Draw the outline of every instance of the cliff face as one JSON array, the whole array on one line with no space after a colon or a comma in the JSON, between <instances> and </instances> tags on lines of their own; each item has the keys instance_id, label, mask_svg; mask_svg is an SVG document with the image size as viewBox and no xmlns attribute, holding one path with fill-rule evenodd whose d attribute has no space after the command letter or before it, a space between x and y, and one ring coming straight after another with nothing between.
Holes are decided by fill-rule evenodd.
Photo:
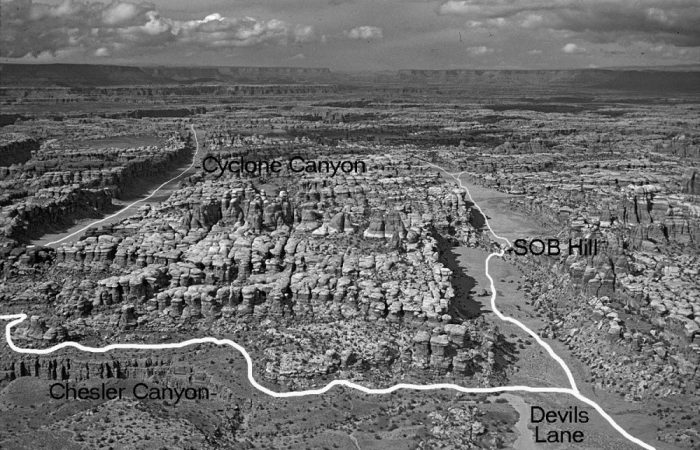
<instances>
[{"instance_id":1,"label":"cliff face","mask_svg":"<svg viewBox=\"0 0 700 450\"><path fill-rule=\"evenodd\" d=\"M398 77L401 81L414 82L419 81L437 83L463 83L487 85L511 85L543 87L549 85L559 87L617 89L622 90L652 92L665 91L683 91L700 92L700 72L689 71L685 72L642 70L612 70L587 69L583 70L399 70Z\"/></svg>"},{"instance_id":2,"label":"cliff face","mask_svg":"<svg viewBox=\"0 0 700 450\"><path fill-rule=\"evenodd\" d=\"M165 85L147 86L137 85L129 87L92 87L88 85L67 87L47 87L43 86L23 87L0 87L0 105L55 104L96 102L154 104L161 105L185 101L208 101L207 99L224 99L243 96L298 95L311 95L335 92L335 86L328 84L251 84L221 85L209 84L207 85ZM161 106L157 109L141 109L113 114L105 114L105 117L181 117L205 112L203 107L171 108ZM5 122L12 123L22 116L12 117L7 116Z\"/></svg>"},{"instance_id":3,"label":"cliff face","mask_svg":"<svg viewBox=\"0 0 700 450\"><path fill-rule=\"evenodd\" d=\"M361 75L334 73L325 68L271 67L150 67L72 64L0 64L0 75L3 87L80 87L84 88L130 86L147 86L219 84L246 84L261 85L280 84L336 83L349 86L370 81L375 85L415 84L455 84L461 87L546 88L588 89L593 88L653 93L673 91L678 92L700 92L700 72L694 71L581 69L563 70L405 70ZM416 86L401 86L402 89L415 90Z\"/></svg>"},{"instance_id":4,"label":"cliff face","mask_svg":"<svg viewBox=\"0 0 700 450\"><path fill-rule=\"evenodd\" d=\"M19 240L28 240L35 236L39 236L57 226L65 226L78 218L89 217L106 210L111 206L111 197L106 190L98 190L84 189L77 187L67 186L42 189L29 199L10 206L0 217L1 226L0 235Z\"/></svg>"},{"instance_id":5,"label":"cliff face","mask_svg":"<svg viewBox=\"0 0 700 450\"><path fill-rule=\"evenodd\" d=\"M0 142L0 166L9 166L13 164L23 163L29 161L31 158L31 151L39 149L39 142L36 140L27 136L18 134L8 134Z\"/></svg>"},{"instance_id":6,"label":"cliff face","mask_svg":"<svg viewBox=\"0 0 700 450\"><path fill-rule=\"evenodd\" d=\"M173 329L174 324L197 324L218 330L246 328L250 331L236 337L255 357L260 376L278 383L304 383L312 377L380 370L386 373L405 371L420 377L432 373L500 382L504 366L495 357L503 343L497 330L483 321L461 322L452 318L454 292L451 269L442 264L437 236L449 229L476 232L469 224L472 214L466 191L447 183L430 168L412 165L388 155L367 157L367 166L376 168L375 173L330 177L281 173L276 181L281 189L274 195L231 173L218 178L194 175L160 205L145 207L122 222L89 231L85 239L48 250L14 251L5 270L12 277L27 269L53 266L61 273L90 272L89 279L35 288L39 297L55 302L57 314L33 317L15 331L14 337L33 345L85 339L90 336L62 319L71 316L92 326L136 333ZM81 377L84 364L75 359L70 367L55 359L23 358L0 367L7 379L26 376L54 379ZM326 330L321 348L315 339L299 338L277 346L278 338L254 328L265 321L273 328L293 323ZM89 372L96 377L138 377L140 372L123 364L99 361ZM227 132L205 137L199 144L222 156L230 151L210 144L232 138ZM333 161L348 159L341 153Z\"/></svg>"},{"instance_id":7,"label":"cliff face","mask_svg":"<svg viewBox=\"0 0 700 450\"><path fill-rule=\"evenodd\" d=\"M82 86L155 85L180 84L211 82L236 83L284 83L304 81L325 80L330 74L330 70L325 68L257 67L144 67L76 64L1 64L0 69L0 76L3 86Z\"/></svg>"},{"instance_id":8,"label":"cliff face","mask_svg":"<svg viewBox=\"0 0 700 450\"><path fill-rule=\"evenodd\" d=\"M609 205L609 209L600 211L602 220L614 222L623 225L626 231L624 235L625 245L632 249L640 249L644 247L644 241L650 241L660 245L676 245L690 249L696 249L700 241L700 227L697 221L700 208L688 201L679 200L667 195L657 194L642 187L630 191L624 196ZM543 222L565 224L569 218L568 214L550 206L533 197L513 202L514 207L520 208L540 218ZM574 190L561 198L572 204L583 201L583 195L578 195Z\"/></svg>"},{"instance_id":9,"label":"cliff face","mask_svg":"<svg viewBox=\"0 0 700 450\"><path fill-rule=\"evenodd\" d=\"M192 149L183 141L172 140L163 147L143 147L127 150L97 150L75 151L70 155L63 154L61 150L42 149L38 151L34 158L23 164L5 168L0 166L0 205L5 206L0 214L0 236L20 241L30 240L58 227L68 225L81 218L98 216L113 207L112 197L122 198L129 195L135 184L142 180L157 179L169 170L181 164L191 157Z\"/></svg>"},{"instance_id":10,"label":"cliff face","mask_svg":"<svg viewBox=\"0 0 700 450\"><path fill-rule=\"evenodd\" d=\"M686 172L684 176L683 183L683 192L688 194L695 195L700 195L700 176L697 170L691 169Z\"/></svg>"}]
</instances>

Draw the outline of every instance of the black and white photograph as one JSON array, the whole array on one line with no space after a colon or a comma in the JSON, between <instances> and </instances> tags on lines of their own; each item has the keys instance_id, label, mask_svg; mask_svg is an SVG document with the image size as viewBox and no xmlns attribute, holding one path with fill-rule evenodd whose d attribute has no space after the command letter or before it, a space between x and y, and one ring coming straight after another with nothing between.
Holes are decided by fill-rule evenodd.
<instances>
[{"instance_id":1,"label":"black and white photograph","mask_svg":"<svg viewBox=\"0 0 700 450\"><path fill-rule=\"evenodd\" d=\"M539 450L692 450L700 448L700 1L691 0L0 0L0 450L230 449L369 450L494 449Z\"/></svg>"}]
</instances>

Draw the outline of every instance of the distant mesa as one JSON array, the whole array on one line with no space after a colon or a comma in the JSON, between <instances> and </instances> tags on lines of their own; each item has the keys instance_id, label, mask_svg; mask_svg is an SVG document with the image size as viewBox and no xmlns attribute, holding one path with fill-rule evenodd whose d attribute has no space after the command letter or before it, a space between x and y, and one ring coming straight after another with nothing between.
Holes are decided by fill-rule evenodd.
<instances>
[{"instance_id":1,"label":"distant mesa","mask_svg":"<svg viewBox=\"0 0 700 450\"><path fill-rule=\"evenodd\" d=\"M295 83L303 81L322 81L330 75L330 70L325 68L267 67L183 67L102 65L80 64L0 64L0 76L2 86L32 86L85 87L131 85L160 85L218 83L245 83L258 84L271 83L275 84L286 83Z\"/></svg>"},{"instance_id":2,"label":"distant mesa","mask_svg":"<svg viewBox=\"0 0 700 450\"><path fill-rule=\"evenodd\" d=\"M502 87L510 89L536 88L605 89L651 93L662 92L700 92L700 71L689 69L678 70L648 69L578 69L556 70L418 70L412 69L355 75L339 72L333 72L327 68L273 67L207 67L133 66L79 64L6 64L0 64L0 78L2 87L81 87L136 86L256 84L347 83L352 84L369 82L373 85L450 85L467 90L482 87Z\"/></svg>"},{"instance_id":3,"label":"distant mesa","mask_svg":"<svg viewBox=\"0 0 700 450\"><path fill-rule=\"evenodd\" d=\"M574 69L570 70L398 70L398 78L405 82L422 82L441 84L462 83L474 85L509 85L513 87L519 86L593 88L631 91L654 92L663 91L700 92L700 71L695 70L679 71L616 69Z\"/></svg>"}]
</instances>

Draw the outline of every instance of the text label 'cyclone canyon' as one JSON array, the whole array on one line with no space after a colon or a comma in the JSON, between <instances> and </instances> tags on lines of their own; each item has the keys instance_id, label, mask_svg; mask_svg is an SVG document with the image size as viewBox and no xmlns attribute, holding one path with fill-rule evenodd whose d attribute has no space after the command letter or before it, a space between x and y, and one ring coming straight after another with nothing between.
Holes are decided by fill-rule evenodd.
<instances>
[{"instance_id":1,"label":"text label 'cyclone canyon'","mask_svg":"<svg viewBox=\"0 0 700 450\"><path fill-rule=\"evenodd\" d=\"M296 174L309 173L326 174L334 178L337 174L366 173L368 164L361 160L342 160L338 161L326 160L306 160L300 156L292 156L284 163L279 160L247 160L242 157L235 159L220 159L215 156L209 155L202 160L202 168L207 173L215 173L218 179L227 171L240 176L246 175L255 176L278 174L285 168L288 172Z\"/></svg>"}]
</instances>

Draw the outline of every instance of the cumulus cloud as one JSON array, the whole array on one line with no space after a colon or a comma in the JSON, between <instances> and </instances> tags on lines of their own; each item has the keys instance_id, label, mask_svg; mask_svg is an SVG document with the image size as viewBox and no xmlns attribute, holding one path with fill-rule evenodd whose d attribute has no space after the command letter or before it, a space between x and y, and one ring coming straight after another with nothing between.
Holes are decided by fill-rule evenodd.
<instances>
[{"instance_id":1,"label":"cumulus cloud","mask_svg":"<svg viewBox=\"0 0 700 450\"><path fill-rule=\"evenodd\" d=\"M614 42L636 40L667 43L672 45L693 47L700 46L700 8L696 0L590 0L583 2L579 0L446 0L437 7L437 13L443 15L468 16L471 24L488 25L497 25L512 24L525 28L538 28L568 31L593 42Z\"/></svg>"},{"instance_id":2,"label":"cumulus cloud","mask_svg":"<svg viewBox=\"0 0 700 450\"><path fill-rule=\"evenodd\" d=\"M571 54L578 53L585 53L586 49L579 46L574 43L567 43L562 47L562 51L565 53Z\"/></svg>"},{"instance_id":3,"label":"cumulus cloud","mask_svg":"<svg viewBox=\"0 0 700 450\"><path fill-rule=\"evenodd\" d=\"M543 15L539 14L531 13L527 13L529 14L525 14L520 23L521 26L525 28L536 28L542 26L544 19Z\"/></svg>"},{"instance_id":4,"label":"cumulus cloud","mask_svg":"<svg viewBox=\"0 0 700 450\"><path fill-rule=\"evenodd\" d=\"M494 52L494 49L484 46L477 46L473 47L469 47L467 48L467 52L475 56L479 56L489 54Z\"/></svg>"},{"instance_id":5,"label":"cumulus cloud","mask_svg":"<svg viewBox=\"0 0 700 450\"><path fill-rule=\"evenodd\" d=\"M58 5L50 5L27 0L12 0L3 4L3 12L0 16L0 56L19 58L27 55L36 56L46 53L53 54L69 51L79 51L105 57L114 53L142 47L154 47L172 45L192 45L198 48L244 47L262 44L285 45L289 43L308 42L315 39L315 32L312 26L299 25L276 19L265 20L253 17L225 17L215 12L201 19L196 18L181 20L163 17L152 4L114 0L110 3L93 3L77 0L66 0Z\"/></svg>"},{"instance_id":6,"label":"cumulus cloud","mask_svg":"<svg viewBox=\"0 0 700 450\"><path fill-rule=\"evenodd\" d=\"M96 50L95 49L94 55L100 57L106 57L110 56L110 54L109 50L105 47L101 47Z\"/></svg>"},{"instance_id":7,"label":"cumulus cloud","mask_svg":"<svg viewBox=\"0 0 700 450\"><path fill-rule=\"evenodd\" d=\"M102 12L102 19L104 24L112 26L122 24L127 24L131 23L141 15L151 9L149 6L136 4L127 2L113 2L106 7Z\"/></svg>"},{"instance_id":8,"label":"cumulus cloud","mask_svg":"<svg viewBox=\"0 0 700 450\"><path fill-rule=\"evenodd\" d=\"M215 12L200 20L178 21L172 21L172 27L170 32L176 36L177 40L186 43L195 44L200 47L220 48L225 47L245 47L267 42L285 44L290 41L299 42L305 42L313 38L313 28L308 26L293 26L282 20L274 19L263 21L252 17L234 18L226 18Z\"/></svg>"},{"instance_id":9,"label":"cumulus cloud","mask_svg":"<svg viewBox=\"0 0 700 450\"><path fill-rule=\"evenodd\" d=\"M298 43L316 41L316 34L314 28L311 26L297 25L294 30L294 41Z\"/></svg>"},{"instance_id":10,"label":"cumulus cloud","mask_svg":"<svg viewBox=\"0 0 700 450\"><path fill-rule=\"evenodd\" d=\"M483 16L487 17L492 14L495 9L486 2L466 0L448 0L440 5L438 8L438 13L442 15L466 15Z\"/></svg>"},{"instance_id":11,"label":"cumulus cloud","mask_svg":"<svg viewBox=\"0 0 700 450\"><path fill-rule=\"evenodd\" d=\"M346 36L352 39L361 39L366 40L383 39L383 32L382 28L377 27L373 26L368 26L359 26L345 32Z\"/></svg>"}]
</instances>

